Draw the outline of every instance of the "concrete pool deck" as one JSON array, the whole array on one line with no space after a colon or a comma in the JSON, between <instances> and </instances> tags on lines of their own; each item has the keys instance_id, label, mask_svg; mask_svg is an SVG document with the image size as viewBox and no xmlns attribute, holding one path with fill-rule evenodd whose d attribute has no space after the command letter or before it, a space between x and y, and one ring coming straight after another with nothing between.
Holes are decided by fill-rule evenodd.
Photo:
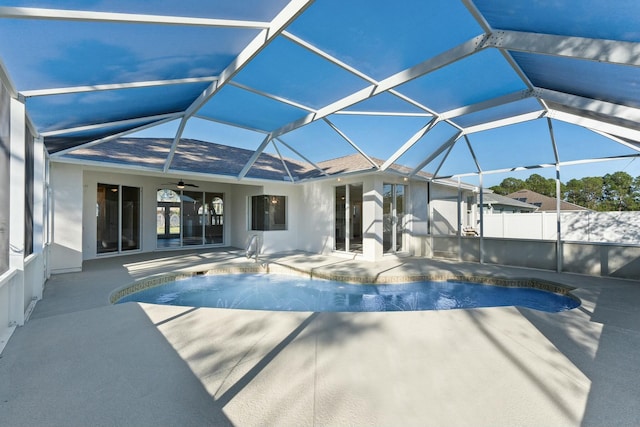
<instances>
[{"instance_id":1,"label":"concrete pool deck","mask_svg":"<svg viewBox=\"0 0 640 427\"><path fill-rule=\"evenodd\" d=\"M513 307L439 311L379 313L294 313L160 306L132 303L109 305L109 295L116 289L146 277L170 271L193 271L254 264L233 250L202 250L129 255L85 262L83 272L52 276L28 323L16 330L0 357L0 424L8 426L114 426L262 425L285 426L330 425L512 426L516 425L593 426L640 425L640 282L488 265L393 257L377 264L300 252L260 258L260 263L282 264L304 270L344 275L405 276L436 273L517 278L532 277L576 287L572 293L583 301L580 308L561 313L546 313Z\"/></svg>"}]
</instances>

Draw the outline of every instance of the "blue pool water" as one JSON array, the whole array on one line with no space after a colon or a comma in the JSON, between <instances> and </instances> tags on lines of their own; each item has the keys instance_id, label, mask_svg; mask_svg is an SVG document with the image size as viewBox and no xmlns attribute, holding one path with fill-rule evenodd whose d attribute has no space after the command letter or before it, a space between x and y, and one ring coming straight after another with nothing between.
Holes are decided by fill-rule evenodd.
<instances>
[{"instance_id":1,"label":"blue pool water","mask_svg":"<svg viewBox=\"0 0 640 427\"><path fill-rule=\"evenodd\" d=\"M375 285L349 284L333 281L274 274L233 274L225 275L196 276L140 291L121 298L118 303L133 301L157 304L185 306L283 311L344 312L439 310L480 307L519 306L549 312L559 312L577 307L580 303L573 298L531 288L513 288L458 282L422 282L386 285Z\"/></svg>"}]
</instances>

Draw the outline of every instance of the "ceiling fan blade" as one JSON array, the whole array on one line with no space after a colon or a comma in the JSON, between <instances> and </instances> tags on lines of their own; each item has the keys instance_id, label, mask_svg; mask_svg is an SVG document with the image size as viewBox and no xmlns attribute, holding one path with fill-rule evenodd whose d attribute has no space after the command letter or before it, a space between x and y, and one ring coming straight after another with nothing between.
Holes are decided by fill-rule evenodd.
<instances>
[{"instance_id":1,"label":"ceiling fan blade","mask_svg":"<svg viewBox=\"0 0 640 427\"><path fill-rule=\"evenodd\" d=\"M199 186L194 184L186 183L184 183L184 186L192 187L197 188L199 188Z\"/></svg>"}]
</instances>

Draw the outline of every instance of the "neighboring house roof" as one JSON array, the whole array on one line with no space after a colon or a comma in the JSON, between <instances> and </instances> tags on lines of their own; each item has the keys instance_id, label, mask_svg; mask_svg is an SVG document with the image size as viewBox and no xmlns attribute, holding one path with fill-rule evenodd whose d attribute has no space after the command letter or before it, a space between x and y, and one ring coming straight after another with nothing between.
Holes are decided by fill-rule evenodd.
<instances>
[{"instance_id":1,"label":"neighboring house roof","mask_svg":"<svg viewBox=\"0 0 640 427\"><path fill-rule=\"evenodd\" d=\"M538 206L538 211L556 211L556 198L546 196L530 190L523 189L508 195L507 197ZM564 201L560 201L560 211L573 211L590 210L578 205Z\"/></svg>"},{"instance_id":2,"label":"neighboring house roof","mask_svg":"<svg viewBox=\"0 0 640 427\"><path fill-rule=\"evenodd\" d=\"M537 206L524 202L515 199L510 197L504 196L491 192L485 192L483 195L483 205L496 205L507 206L516 208L530 212L536 211L538 208Z\"/></svg>"}]
</instances>

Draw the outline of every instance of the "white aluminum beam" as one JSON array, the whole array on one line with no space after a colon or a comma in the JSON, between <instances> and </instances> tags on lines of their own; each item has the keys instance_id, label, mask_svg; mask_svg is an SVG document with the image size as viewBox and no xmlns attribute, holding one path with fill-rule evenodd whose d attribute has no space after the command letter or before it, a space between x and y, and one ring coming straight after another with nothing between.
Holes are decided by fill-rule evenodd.
<instances>
[{"instance_id":1,"label":"white aluminum beam","mask_svg":"<svg viewBox=\"0 0 640 427\"><path fill-rule=\"evenodd\" d=\"M255 128L244 125L234 123L217 119L215 118L204 116L197 114L191 117L212 122L229 126L250 131L266 135L270 132L261 129Z\"/></svg>"},{"instance_id":2,"label":"white aluminum beam","mask_svg":"<svg viewBox=\"0 0 640 427\"><path fill-rule=\"evenodd\" d=\"M603 162L630 159L640 158L640 153L636 154L614 156L568 161L560 161L557 165L561 167L580 165ZM513 172L524 171L547 168L555 168L557 163L540 163L542 164L523 166L519 166L508 168L488 170L483 170L482 175L493 174L501 174ZM479 175L478 172L469 172L465 173L454 174L447 176L439 176L438 179L444 179Z\"/></svg>"},{"instance_id":3,"label":"white aluminum beam","mask_svg":"<svg viewBox=\"0 0 640 427\"><path fill-rule=\"evenodd\" d=\"M360 154L376 169L379 169L379 166L361 149L343 132L334 124L329 120L325 117L323 120L337 133L347 142Z\"/></svg>"},{"instance_id":4,"label":"white aluminum beam","mask_svg":"<svg viewBox=\"0 0 640 427\"><path fill-rule=\"evenodd\" d=\"M271 133L265 137L263 141L260 145L254 152L248 161L240 172L237 177L238 180L242 180L259 157L270 142L272 138Z\"/></svg>"},{"instance_id":5,"label":"white aluminum beam","mask_svg":"<svg viewBox=\"0 0 640 427\"><path fill-rule=\"evenodd\" d=\"M271 142L277 154L280 159L285 170L291 182L294 182L294 179L289 169L286 164L286 163L277 146L276 141L274 138Z\"/></svg>"},{"instance_id":6,"label":"white aluminum beam","mask_svg":"<svg viewBox=\"0 0 640 427\"><path fill-rule=\"evenodd\" d=\"M550 118L559 120L584 127L592 130L601 132L628 139L634 141L638 141L640 144L640 130L634 129L628 127L606 122L602 120L595 119L569 112L562 111L555 109L550 110L548 115Z\"/></svg>"},{"instance_id":7,"label":"white aluminum beam","mask_svg":"<svg viewBox=\"0 0 640 427\"><path fill-rule=\"evenodd\" d=\"M319 109L317 113L313 113L273 131L274 136L279 136L317 120L321 119L371 97L384 92L389 91L400 85L456 62L486 48L486 35L482 34L464 43L445 52L387 78L376 84L371 85L348 96Z\"/></svg>"},{"instance_id":8,"label":"white aluminum beam","mask_svg":"<svg viewBox=\"0 0 640 427\"><path fill-rule=\"evenodd\" d=\"M86 148L106 142L112 140L156 126L175 120L178 116L175 117L171 116L139 127L108 136L86 143L82 144L62 150L56 152L50 155L52 159L61 157L68 153L82 148Z\"/></svg>"},{"instance_id":9,"label":"white aluminum beam","mask_svg":"<svg viewBox=\"0 0 640 427\"><path fill-rule=\"evenodd\" d=\"M67 94L100 91L125 89L150 87L172 85L211 82L215 81L219 78L216 76L214 77L186 78L182 79L159 80L110 84L93 85L44 89L21 91L20 94L26 98L44 96Z\"/></svg>"},{"instance_id":10,"label":"white aluminum beam","mask_svg":"<svg viewBox=\"0 0 640 427\"><path fill-rule=\"evenodd\" d=\"M178 145L182 135L185 127L188 120L185 116L182 116L181 120L175 135L171 146L163 167L163 172L167 172L171 165Z\"/></svg>"},{"instance_id":11,"label":"white aluminum beam","mask_svg":"<svg viewBox=\"0 0 640 427\"><path fill-rule=\"evenodd\" d=\"M433 118L430 122L425 125L408 140L388 159L380 166L380 170L384 171L390 167L393 163L410 149L414 145L429 131L440 121L436 118Z\"/></svg>"},{"instance_id":12,"label":"white aluminum beam","mask_svg":"<svg viewBox=\"0 0 640 427\"><path fill-rule=\"evenodd\" d=\"M348 110L339 111L333 114L337 115L346 115L369 116L381 116L404 117L433 117L433 114L425 112L423 113L410 113L396 112L374 111L362 111Z\"/></svg>"},{"instance_id":13,"label":"white aluminum beam","mask_svg":"<svg viewBox=\"0 0 640 427\"><path fill-rule=\"evenodd\" d=\"M286 104L297 108L302 109L310 113L316 112L316 110L312 108L288 99L259 90L236 82L231 81L227 84L238 88L258 95L264 97Z\"/></svg>"},{"instance_id":14,"label":"white aluminum beam","mask_svg":"<svg viewBox=\"0 0 640 427\"><path fill-rule=\"evenodd\" d=\"M61 129L43 132L40 135L44 137L49 137L63 134L107 128L113 126L122 125L151 120L157 120L174 119L180 117L180 114L172 113L164 114L154 116L142 117L130 119L87 125L70 128Z\"/></svg>"},{"instance_id":15,"label":"white aluminum beam","mask_svg":"<svg viewBox=\"0 0 640 427\"><path fill-rule=\"evenodd\" d=\"M440 113L440 118L446 120L465 115L497 107L532 97L534 94L532 90L525 89L521 91L516 92L474 104L468 105L444 112Z\"/></svg>"},{"instance_id":16,"label":"white aluminum beam","mask_svg":"<svg viewBox=\"0 0 640 427\"><path fill-rule=\"evenodd\" d=\"M487 44L493 47L514 51L566 57L607 63L640 66L640 43L623 41L564 36L526 32L495 30L489 39Z\"/></svg>"},{"instance_id":17,"label":"white aluminum beam","mask_svg":"<svg viewBox=\"0 0 640 427\"><path fill-rule=\"evenodd\" d=\"M469 139L468 135L464 135L465 141L467 146L476 166L477 170L479 174L482 174L482 169L480 164L477 158L475 151L472 146Z\"/></svg>"},{"instance_id":18,"label":"white aluminum beam","mask_svg":"<svg viewBox=\"0 0 640 427\"><path fill-rule=\"evenodd\" d=\"M269 23L265 22L191 17L145 14L118 13L74 10L21 7L6 7L0 7L0 18L27 19L106 22L115 23L154 24L189 26L217 27L230 28L264 29L269 27Z\"/></svg>"},{"instance_id":19,"label":"white aluminum beam","mask_svg":"<svg viewBox=\"0 0 640 427\"><path fill-rule=\"evenodd\" d=\"M469 134L475 133L488 130L511 125L524 122L538 119L546 115L546 111L536 111L515 116L478 125L465 128L464 133L468 135Z\"/></svg>"},{"instance_id":20,"label":"white aluminum beam","mask_svg":"<svg viewBox=\"0 0 640 427\"><path fill-rule=\"evenodd\" d=\"M327 53L308 42L294 35L287 31L283 31L282 36L326 60L363 79L372 84L378 84L378 81L362 72Z\"/></svg>"},{"instance_id":21,"label":"white aluminum beam","mask_svg":"<svg viewBox=\"0 0 640 427\"><path fill-rule=\"evenodd\" d=\"M298 156L311 165L325 176L329 176L330 175L326 172L319 166L314 162L302 154L285 142L280 138L276 138L278 142L282 144Z\"/></svg>"},{"instance_id":22,"label":"white aluminum beam","mask_svg":"<svg viewBox=\"0 0 640 427\"><path fill-rule=\"evenodd\" d=\"M547 89L535 88L535 95L548 102L551 102L587 112L595 113L601 115L608 116L611 123L618 123L622 120L636 123L640 123L640 108L632 107L627 106L590 98L581 97L579 96Z\"/></svg>"},{"instance_id":23,"label":"white aluminum beam","mask_svg":"<svg viewBox=\"0 0 640 427\"><path fill-rule=\"evenodd\" d=\"M440 155L443 151L447 149L456 142L458 138L459 138L463 135L463 131L459 131L440 146L430 155L425 159L416 167L414 169L409 175L410 177L415 175L421 171L424 167Z\"/></svg>"}]
</instances>

